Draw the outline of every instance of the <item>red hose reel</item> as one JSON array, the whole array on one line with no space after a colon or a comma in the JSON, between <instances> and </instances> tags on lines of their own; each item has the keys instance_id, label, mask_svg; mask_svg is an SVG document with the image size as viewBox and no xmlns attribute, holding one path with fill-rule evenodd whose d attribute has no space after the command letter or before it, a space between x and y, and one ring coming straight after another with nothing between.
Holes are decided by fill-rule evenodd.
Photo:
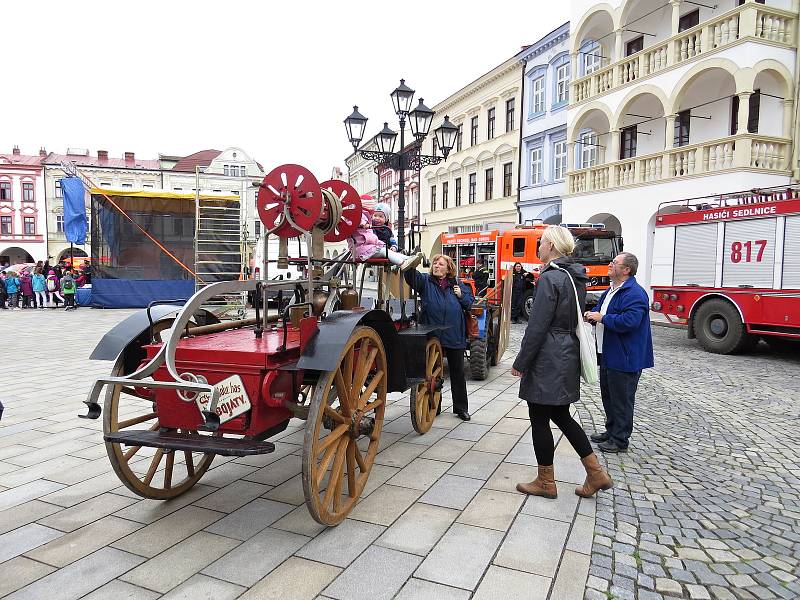
<instances>
[{"instance_id":1,"label":"red hose reel","mask_svg":"<svg viewBox=\"0 0 800 600\"><path fill-rule=\"evenodd\" d=\"M320 184L311 172L301 165L287 164L275 168L265 176L257 194L257 207L259 216L267 232L282 237L297 237L310 232L313 227L320 227L324 232L324 239L330 242L343 241L352 235L360 223L362 206L358 192L349 184L340 180L329 180Z\"/></svg>"}]
</instances>

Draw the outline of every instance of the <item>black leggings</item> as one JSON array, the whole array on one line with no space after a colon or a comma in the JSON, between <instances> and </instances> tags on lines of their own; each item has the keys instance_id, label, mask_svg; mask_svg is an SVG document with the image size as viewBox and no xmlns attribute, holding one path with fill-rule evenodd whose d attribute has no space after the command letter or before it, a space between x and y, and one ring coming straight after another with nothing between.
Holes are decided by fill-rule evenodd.
<instances>
[{"instance_id":1,"label":"black leggings","mask_svg":"<svg viewBox=\"0 0 800 600\"><path fill-rule=\"evenodd\" d=\"M453 403L453 412L460 411L468 412L468 402L464 366L464 349L443 348L448 365Z\"/></svg>"},{"instance_id":2,"label":"black leggings","mask_svg":"<svg viewBox=\"0 0 800 600\"><path fill-rule=\"evenodd\" d=\"M569 405L554 406L528 403L529 416L532 427L532 437L535 455L539 465L546 466L552 465L554 458L554 439L549 424L551 419L564 434L581 459L593 453L589 440L582 428L571 416Z\"/></svg>"}]
</instances>

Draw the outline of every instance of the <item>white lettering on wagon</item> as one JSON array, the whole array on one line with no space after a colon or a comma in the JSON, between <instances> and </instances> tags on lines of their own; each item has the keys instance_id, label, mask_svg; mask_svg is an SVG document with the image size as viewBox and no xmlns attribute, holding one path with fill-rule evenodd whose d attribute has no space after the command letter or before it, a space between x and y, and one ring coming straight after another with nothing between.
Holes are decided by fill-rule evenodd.
<instances>
[{"instance_id":1,"label":"white lettering on wagon","mask_svg":"<svg viewBox=\"0 0 800 600\"><path fill-rule=\"evenodd\" d=\"M215 412L220 417L220 423L224 423L248 411L251 407L251 403L242 381L239 375L233 375L217 383L214 387L219 393L219 398ZM205 411L209 410L211 399L211 395L207 393L198 394L196 401L198 407L201 411Z\"/></svg>"}]
</instances>

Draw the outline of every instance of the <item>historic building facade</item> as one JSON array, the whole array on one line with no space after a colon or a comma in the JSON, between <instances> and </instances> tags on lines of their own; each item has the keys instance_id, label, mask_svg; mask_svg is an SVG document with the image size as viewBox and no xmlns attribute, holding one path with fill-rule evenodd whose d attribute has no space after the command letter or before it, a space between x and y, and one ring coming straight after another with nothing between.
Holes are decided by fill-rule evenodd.
<instances>
[{"instance_id":1,"label":"historic building facade","mask_svg":"<svg viewBox=\"0 0 800 600\"><path fill-rule=\"evenodd\" d=\"M47 256L47 231L46 206L41 161L46 152L42 149L38 155L23 155L16 145L10 153L0 153L0 264L14 264L44 260Z\"/></svg>"},{"instance_id":2,"label":"historic building facade","mask_svg":"<svg viewBox=\"0 0 800 600\"><path fill-rule=\"evenodd\" d=\"M441 125L446 115L459 129L458 139L446 162L423 169L421 175L421 220L423 224L422 249L433 254L441 248L440 235L445 232L467 232L499 227L510 227L520 222L516 203L519 159L520 121L522 117L522 62L515 55L433 107L436 112L431 128L431 132ZM426 153L441 154L436 147L435 136L430 135L423 148Z\"/></svg>"},{"instance_id":3,"label":"historic building facade","mask_svg":"<svg viewBox=\"0 0 800 600\"><path fill-rule=\"evenodd\" d=\"M589 0L573 0L570 55L572 74L568 113L566 190L562 203L564 221L601 222L623 234L626 249L640 256L643 283L648 283L655 218L661 202L787 184L797 172L796 118L798 0L723 0L714 6L681 0L663 3L652 0L614 0L599 4Z\"/></svg>"},{"instance_id":4,"label":"historic building facade","mask_svg":"<svg viewBox=\"0 0 800 600\"><path fill-rule=\"evenodd\" d=\"M522 105L520 109L521 129L519 202L518 207L522 223L534 220L541 220L547 223L559 223L561 219L561 197L565 184L567 159L567 113L571 72L569 49L569 23L565 23L538 41L524 49L517 57L524 63L522 83L524 89Z\"/></svg>"}]
</instances>

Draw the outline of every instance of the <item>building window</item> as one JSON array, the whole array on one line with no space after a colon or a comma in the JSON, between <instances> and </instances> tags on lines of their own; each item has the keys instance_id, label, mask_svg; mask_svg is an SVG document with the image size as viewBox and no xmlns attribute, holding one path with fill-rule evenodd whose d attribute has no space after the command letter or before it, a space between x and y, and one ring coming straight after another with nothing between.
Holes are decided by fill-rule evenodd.
<instances>
[{"instance_id":1,"label":"building window","mask_svg":"<svg viewBox=\"0 0 800 600\"><path fill-rule=\"evenodd\" d=\"M536 185L542 183L543 164L542 159L542 147L531 149L530 156L530 163L531 167L530 174L530 185Z\"/></svg>"},{"instance_id":2,"label":"building window","mask_svg":"<svg viewBox=\"0 0 800 600\"><path fill-rule=\"evenodd\" d=\"M493 168L485 169L485 200L491 200L493 197Z\"/></svg>"},{"instance_id":3,"label":"building window","mask_svg":"<svg viewBox=\"0 0 800 600\"><path fill-rule=\"evenodd\" d=\"M12 200L12 194L11 183L7 181L0 181L0 201L8 201Z\"/></svg>"},{"instance_id":4,"label":"building window","mask_svg":"<svg viewBox=\"0 0 800 600\"><path fill-rule=\"evenodd\" d=\"M109 188L112 186L111 182L100 182L100 186L105 188Z\"/></svg>"},{"instance_id":5,"label":"building window","mask_svg":"<svg viewBox=\"0 0 800 600\"><path fill-rule=\"evenodd\" d=\"M24 234L29 235L35 235L35 217L23 217L23 228Z\"/></svg>"},{"instance_id":6,"label":"building window","mask_svg":"<svg viewBox=\"0 0 800 600\"><path fill-rule=\"evenodd\" d=\"M556 68L556 104L561 105L568 102L569 81L570 75L570 65L568 61L560 65Z\"/></svg>"},{"instance_id":7,"label":"building window","mask_svg":"<svg viewBox=\"0 0 800 600\"><path fill-rule=\"evenodd\" d=\"M146 183L142 185L143 188L147 189L151 189L155 186L152 184Z\"/></svg>"},{"instance_id":8,"label":"building window","mask_svg":"<svg viewBox=\"0 0 800 600\"><path fill-rule=\"evenodd\" d=\"M32 202L35 200L34 193L34 184L31 182L22 182L22 200L28 202Z\"/></svg>"},{"instance_id":9,"label":"building window","mask_svg":"<svg viewBox=\"0 0 800 600\"><path fill-rule=\"evenodd\" d=\"M644 49L644 36L640 36L631 40L626 43L626 56L630 56L639 52Z\"/></svg>"},{"instance_id":10,"label":"building window","mask_svg":"<svg viewBox=\"0 0 800 600\"><path fill-rule=\"evenodd\" d=\"M471 204L475 203L476 199L476 173L470 173L468 181L468 203Z\"/></svg>"},{"instance_id":11,"label":"building window","mask_svg":"<svg viewBox=\"0 0 800 600\"><path fill-rule=\"evenodd\" d=\"M478 116L476 116L471 119L471 125L470 142L471 146L477 145L478 135Z\"/></svg>"},{"instance_id":12,"label":"building window","mask_svg":"<svg viewBox=\"0 0 800 600\"><path fill-rule=\"evenodd\" d=\"M432 142L432 154L433 156L437 156L438 152L438 139L434 135Z\"/></svg>"},{"instance_id":13,"label":"building window","mask_svg":"<svg viewBox=\"0 0 800 600\"><path fill-rule=\"evenodd\" d=\"M681 32L694 27L699 24L699 9L696 9L680 17L678 30Z\"/></svg>"},{"instance_id":14,"label":"building window","mask_svg":"<svg viewBox=\"0 0 800 600\"><path fill-rule=\"evenodd\" d=\"M133 186L133 184L129 183L123 183L121 184L122 188L132 188Z\"/></svg>"},{"instance_id":15,"label":"building window","mask_svg":"<svg viewBox=\"0 0 800 600\"><path fill-rule=\"evenodd\" d=\"M173 191L181 191L184 189L180 187L175 187L174 186Z\"/></svg>"},{"instance_id":16,"label":"building window","mask_svg":"<svg viewBox=\"0 0 800 600\"><path fill-rule=\"evenodd\" d=\"M10 216L0 216L0 234L5 235L9 235L13 234L13 230L12 217Z\"/></svg>"},{"instance_id":17,"label":"building window","mask_svg":"<svg viewBox=\"0 0 800 600\"><path fill-rule=\"evenodd\" d=\"M749 97L747 129L748 133L757 133L759 124L760 112L760 89L756 89ZM739 96L735 95L731 99L731 135L735 135L738 131Z\"/></svg>"},{"instance_id":18,"label":"building window","mask_svg":"<svg viewBox=\"0 0 800 600\"><path fill-rule=\"evenodd\" d=\"M510 132L514 129L515 115L515 98L512 98L506 101L506 132Z\"/></svg>"},{"instance_id":19,"label":"building window","mask_svg":"<svg viewBox=\"0 0 800 600\"><path fill-rule=\"evenodd\" d=\"M553 170L554 180L563 180L566 174L567 158L567 145L566 141L558 141L553 144L553 154L554 168Z\"/></svg>"},{"instance_id":20,"label":"building window","mask_svg":"<svg viewBox=\"0 0 800 600\"><path fill-rule=\"evenodd\" d=\"M495 108L490 108L487 112L487 140L493 139L495 131Z\"/></svg>"},{"instance_id":21,"label":"building window","mask_svg":"<svg viewBox=\"0 0 800 600\"><path fill-rule=\"evenodd\" d=\"M56 230L59 234L64 232L64 218L63 214L60 214L56 215Z\"/></svg>"},{"instance_id":22,"label":"building window","mask_svg":"<svg viewBox=\"0 0 800 600\"><path fill-rule=\"evenodd\" d=\"M532 111L534 115L543 113L545 109L545 78L542 76L537 78L533 81L532 102Z\"/></svg>"},{"instance_id":23,"label":"building window","mask_svg":"<svg viewBox=\"0 0 800 600\"><path fill-rule=\"evenodd\" d=\"M431 186L430 202L431 212L435 212L437 210L436 203L436 187L435 185Z\"/></svg>"},{"instance_id":24,"label":"building window","mask_svg":"<svg viewBox=\"0 0 800 600\"><path fill-rule=\"evenodd\" d=\"M513 168L512 163L505 163L503 166L503 196L507 197L511 196L512 192L512 182Z\"/></svg>"},{"instance_id":25,"label":"building window","mask_svg":"<svg viewBox=\"0 0 800 600\"><path fill-rule=\"evenodd\" d=\"M598 137L594 132L590 131L582 134L580 137L580 168L588 168L597 165L597 157Z\"/></svg>"},{"instance_id":26,"label":"building window","mask_svg":"<svg viewBox=\"0 0 800 600\"><path fill-rule=\"evenodd\" d=\"M461 178L455 178L455 206L458 207L461 205Z\"/></svg>"},{"instance_id":27,"label":"building window","mask_svg":"<svg viewBox=\"0 0 800 600\"><path fill-rule=\"evenodd\" d=\"M677 147L688 145L690 137L691 110L687 109L678 113L675 120L674 131L674 146Z\"/></svg>"},{"instance_id":28,"label":"building window","mask_svg":"<svg viewBox=\"0 0 800 600\"><path fill-rule=\"evenodd\" d=\"M442 182L442 209L448 209L449 182Z\"/></svg>"},{"instance_id":29,"label":"building window","mask_svg":"<svg viewBox=\"0 0 800 600\"><path fill-rule=\"evenodd\" d=\"M738 5L740 6L744 4L746 0L738 0ZM756 3L765 4L765 0L755 0Z\"/></svg>"},{"instance_id":30,"label":"building window","mask_svg":"<svg viewBox=\"0 0 800 600\"><path fill-rule=\"evenodd\" d=\"M256 219L254 223L254 234L256 238L260 238L261 232L261 224L260 220Z\"/></svg>"},{"instance_id":31,"label":"building window","mask_svg":"<svg viewBox=\"0 0 800 600\"><path fill-rule=\"evenodd\" d=\"M620 159L628 159L636 156L637 142L637 125L633 125L628 127L622 128L621 132Z\"/></svg>"},{"instance_id":32,"label":"building window","mask_svg":"<svg viewBox=\"0 0 800 600\"><path fill-rule=\"evenodd\" d=\"M463 123L458 125L457 131L456 144L456 150L457 152L462 150L463 136Z\"/></svg>"},{"instance_id":33,"label":"building window","mask_svg":"<svg viewBox=\"0 0 800 600\"><path fill-rule=\"evenodd\" d=\"M63 196L61 184L60 180L56 180L55 183L55 197L58 198L62 198Z\"/></svg>"},{"instance_id":34,"label":"building window","mask_svg":"<svg viewBox=\"0 0 800 600\"><path fill-rule=\"evenodd\" d=\"M581 51L583 58L583 75L589 75L600 69L602 65L602 49L598 42L591 42L583 47Z\"/></svg>"}]
</instances>

